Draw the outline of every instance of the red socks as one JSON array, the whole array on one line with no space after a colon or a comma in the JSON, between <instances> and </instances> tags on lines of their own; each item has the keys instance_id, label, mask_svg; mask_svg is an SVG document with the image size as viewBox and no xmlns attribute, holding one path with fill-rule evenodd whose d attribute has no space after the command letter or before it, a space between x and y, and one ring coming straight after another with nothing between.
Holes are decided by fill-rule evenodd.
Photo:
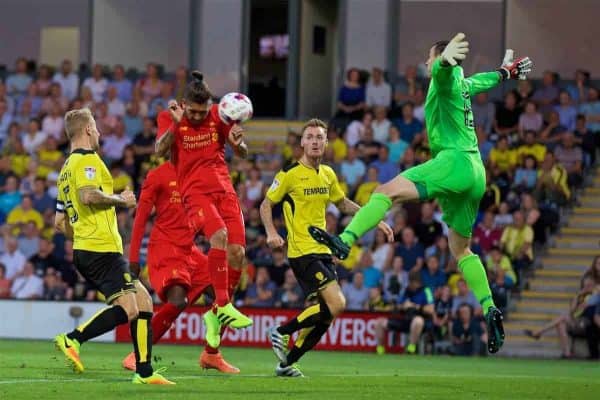
<instances>
[{"instance_id":1,"label":"red socks","mask_svg":"<svg viewBox=\"0 0 600 400\"><path fill-rule=\"evenodd\" d=\"M229 289L228 293L230 298L233 298L241 277L242 270L240 269L236 269L231 266L229 266L228 271L228 283Z\"/></svg>"},{"instance_id":2,"label":"red socks","mask_svg":"<svg viewBox=\"0 0 600 400\"><path fill-rule=\"evenodd\" d=\"M182 310L181 310L172 304L167 302L161 308L158 312L154 314L151 322L153 335L153 344L156 344L171 326L173 322L177 319Z\"/></svg>"},{"instance_id":3,"label":"red socks","mask_svg":"<svg viewBox=\"0 0 600 400\"><path fill-rule=\"evenodd\" d=\"M208 253L208 267L211 280L215 293L216 298L215 301L216 305L221 307L229 303L228 282L227 253L225 250L211 248Z\"/></svg>"}]
</instances>

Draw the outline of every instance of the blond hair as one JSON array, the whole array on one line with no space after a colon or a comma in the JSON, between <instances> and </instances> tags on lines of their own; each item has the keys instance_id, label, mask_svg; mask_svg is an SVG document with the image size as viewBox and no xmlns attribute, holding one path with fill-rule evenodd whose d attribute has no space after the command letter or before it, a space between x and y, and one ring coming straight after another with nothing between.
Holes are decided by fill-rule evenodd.
<instances>
[{"instance_id":1,"label":"blond hair","mask_svg":"<svg viewBox=\"0 0 600 400\"><path fill-rule=\"evenodd\" d=\"M323 128L326 134L328 129L328 128L327 124L323 121L317 118L313 118L306 122L302 128L301 133L302 136L306 130L307 129L312 127L317 128Z\"/></svg>"},{"instance_id":2,"label":"blond hair","mask_svg":"<svg viewBox=\"0 0 600 400\"><path fill-rule=\"evenodd\" d=\"M82 132L93 120L93 116L89 108L84 108L82 109L76 109L69 111L65 114L64 121L66 135L68 140L72 140L76 136Z\"/></svg>"}]
</instances>

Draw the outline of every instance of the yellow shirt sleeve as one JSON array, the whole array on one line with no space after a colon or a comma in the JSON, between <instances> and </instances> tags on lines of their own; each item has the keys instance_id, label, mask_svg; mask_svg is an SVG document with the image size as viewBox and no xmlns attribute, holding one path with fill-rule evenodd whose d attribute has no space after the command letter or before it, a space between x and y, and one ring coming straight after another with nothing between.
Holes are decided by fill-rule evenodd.
<instances>
[{"instance_id":1,"label":"yellow shirt sleeve","mask_svg":"<svg viewBox=\"0 0 600 400\"><path fill-rule=\"evenodd\" d=\"M329 175L331 180L330 195L330 201L334 204L344 199L345 195L340 185L337 177L335 173L331 168L327 168L327 172Z\"/></svg>"},{"instance_id":2,"label":"yellow shirt sleeve","mask_svg":"<svg viewBox=\"0 0 600 400\"><path fill-rule=\"evenodd\" d=\"M276 203L280 203L288 191L288 182L289 178L287 173L281 170L275 177L273 181L266 194L266 196L271 202Z\"/></svg>"}]
</instances>

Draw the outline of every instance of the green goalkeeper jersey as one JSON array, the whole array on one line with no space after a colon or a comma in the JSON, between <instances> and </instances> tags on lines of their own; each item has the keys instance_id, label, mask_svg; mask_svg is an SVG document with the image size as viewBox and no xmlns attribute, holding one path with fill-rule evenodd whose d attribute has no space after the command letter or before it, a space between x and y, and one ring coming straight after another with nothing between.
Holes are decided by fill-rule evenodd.
<instances>
[{"instance_id":1,"label":"green goalkeeper jersey","mask_svg":"<svg viewBox=\"0 0 600 400\"><path fill-rule=\"evenodd\" d=\"M476 136L470 97L479 93L486 91L496 86L501 80L501 75L497 71L476 74L468 78L464 77L463 69L459 66L443 66L439 57L432 64L432 75L425 106L426 123L430 148L434 157L442 150L453 150L473 152L478 151L478 144Z\"/></svg>"}]
</instances>

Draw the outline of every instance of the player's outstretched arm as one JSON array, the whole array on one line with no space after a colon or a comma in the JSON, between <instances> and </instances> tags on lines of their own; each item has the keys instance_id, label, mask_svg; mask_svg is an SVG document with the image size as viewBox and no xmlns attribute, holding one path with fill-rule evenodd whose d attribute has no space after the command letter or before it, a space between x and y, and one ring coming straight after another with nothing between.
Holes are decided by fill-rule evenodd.
<instances>
[{"instance_id":1,"label":"player's outstretched arm","mask_svg":"<svg viewBox=\"0 0 600 400\"><path fill-rule=\"evenodd\" d=\"M260 215L267 234L267 243L269 247L274 248L278 248L283 246L285 242L283 238L279 235L274 225L272 218L272 210L274 203L266 196L260 207Z\"/></svg>"},{"instance_id":2,"label":"player's outstretched arm","mask_svg":"<svg viewBox=\"0 0 600 400\"><path fill-rule=\"evenodd\" d=\"M184 114L184 109L174 100L170 100L168 106L168 113L160 113L157 118L158 131L157 140L155 147L155 153L162 157L166 156L170 150L175 140L175 129L182 119Z\"/></svg>"},{"instance_id":3,"label":"player's outstretched arm","mask_svg":"<svg viewBox=\"0 0 600 400\"><path fill-rule=\"evenodd\" d=\"M114 206L118 206L130 208L134 208L136 204L135 196L131 191L127 189L119 195L110 195L106 194L97 188L92 186L85 186L80 188L78 190L80 201L85 205Z\"/></svg>"},{"instance_id":4,"label":"player's outstretched arm","mask_svg":"<svg viewBox=\"0 0 600 400\"><path fill-rule=\"evenodd\" d=\"M145 180L140 195L139 203L137 207L132 231L129 254L130 268L132 272L139 276L139 272L140 268L139 263L139 257L141 245L143 238L146 225L155 203L155 190L156 186L153 183L153 176L150 172Z\"/></svg>"},{"instance_id":5,"label":"player's outstretched arm","mask_svg":"<svg viewBox=\"0 0 600 400\"><path fill-rule=\"evenodd\" d=\"M497 85L504 80L512 79L516 78L521 79L526 79L527 75L531 72L533 64L529 57L523 57L513 60L513 51L509 48L506 52L502 65L495 71L475 74L466 79L469 89L469 91L472 96L485 91L489 90Z\"/></svg>"}]
</instances>

